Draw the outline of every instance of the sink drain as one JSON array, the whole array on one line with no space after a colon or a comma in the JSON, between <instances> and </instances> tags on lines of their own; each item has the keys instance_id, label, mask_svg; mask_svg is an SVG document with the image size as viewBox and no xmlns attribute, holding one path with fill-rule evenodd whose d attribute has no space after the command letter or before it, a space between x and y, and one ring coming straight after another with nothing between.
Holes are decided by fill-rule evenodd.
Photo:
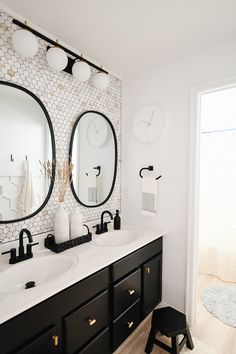
<instances>
[{"instance_id":1,"label":"sink drain","mask_svg":"<svg viewBox=\"0 0 236 354\"><path fill-rule=\"evenodd\" d=\"M26 282L25 285L25 289L29 289L35 287L36 285L35 286L35 281L28 281L30 282Z\"/></svg>"}]
</instances>

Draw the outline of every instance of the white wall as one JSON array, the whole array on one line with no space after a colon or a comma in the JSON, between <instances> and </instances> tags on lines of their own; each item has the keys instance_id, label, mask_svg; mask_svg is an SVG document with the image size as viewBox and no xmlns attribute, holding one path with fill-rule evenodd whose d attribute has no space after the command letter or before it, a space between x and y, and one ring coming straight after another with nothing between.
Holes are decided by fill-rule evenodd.
<instances>
[{"instance_id":1,"label":"white wall","mask_svg":"<svg viewBox=\"0 0 236 354\"><path fill-rule=\"evenodd\" d=\"M123 93L124 100L123 107L123 135L124 139L123 150L123 201L122 212L125 223L150 227L154 230L159 223L167 233L164 242L163 285L163 301L182 310L184 309L185 299L186 255L187 231L188 188L188 161L190 142L190 122L191 88L202 83L217 80L236 74L236 41L227 40L223 43L212 46L199 53L189 54L185 58L171 59L166 63L150 68L144 72L128 77L124 80ZM132 131L133 118L140 107L151 102L157 102L164 111L167 122L166 128L158 143L151 145L145 145L138 142L135 138ZM142 216L140 211L141 205L141 180L138 175L139 169L144 166L154 164L155 174L162 174L163 178L159 180L159 209L158 216L154 218Z\"/></svg>"}]
</instances>

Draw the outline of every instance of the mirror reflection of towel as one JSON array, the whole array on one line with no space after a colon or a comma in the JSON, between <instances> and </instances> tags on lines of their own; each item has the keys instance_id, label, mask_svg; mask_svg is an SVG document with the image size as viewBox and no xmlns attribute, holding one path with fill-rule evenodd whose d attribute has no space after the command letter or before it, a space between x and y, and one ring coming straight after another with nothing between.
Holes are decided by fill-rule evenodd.
<instances>
[{"instance_id":1,"label":"mirror reflection of towel","mask_svg":"<svg viewBox=\"0 0 236 354\"><path fill-rule=\"evenodd\" d=\"M142 214L144 215L151 216L155 216L157 212L157 181L154 177L148 176L144 176L142 180Z\"/></svg>"},{"instance_id":2,"label":"mirror reflection of towel","mask_svg":"<svg viewBox=\"0 0 236 354\"><path fill-rule=\"evenodd\" d=\"M25 177L23 186L21 194L19 198L19 203L21 211L22 216L28 215L32 213L34 211L37 204L37 200L35 190L32 173L29 161L27 159L25 162Z\"/></svg>"},{"instance_id":3,"label":"mirror reflection of towel","mask_svg":"<svg viewBox=\"0 0 236 354\"><path fill-rule=\"evenodd\" d=\"M89 173L88 174L88 201L91 202L97 203L97 180L96 173L98 173L93 171Z\"/></svg>"}]
</instances>

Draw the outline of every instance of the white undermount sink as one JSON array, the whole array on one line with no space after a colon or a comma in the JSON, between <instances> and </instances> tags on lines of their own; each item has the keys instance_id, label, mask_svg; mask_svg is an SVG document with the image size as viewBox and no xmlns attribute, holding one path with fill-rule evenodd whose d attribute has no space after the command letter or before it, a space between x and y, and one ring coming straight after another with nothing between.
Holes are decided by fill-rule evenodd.
<instances>
[{"instance_id":1,"label":"white undermount sink","mask_svg":"<svg viewBox=\"0 0 236 354\"><path fill-rule=\"evenodd\" d=\"M29 291L33 289L25 289L25 284L30 281L34 281L36 287L37 287L54 280L64 274L70 270L75 267L78 262L78 258L75 256L70 254L68 255L53 255L43 255L18 263L14 265L11 265L6 269L0 272L0 293L16 293L24 291Z\"/></svg>"},{"instance_id":2,"label":"white undermount sink","mask_svg":"<svg viewBox=\"0 0 236 354\"><path fill-rule=\"evenodd\" d=\"M135 241L140 237L141 237L141 233L135 232L137 231L121 230L116 230L118 231L113 231L105 233L99 236L95 241L97 245L106 247L117 247L125 245L131 243Z\"/></svg>"}]
</instances>

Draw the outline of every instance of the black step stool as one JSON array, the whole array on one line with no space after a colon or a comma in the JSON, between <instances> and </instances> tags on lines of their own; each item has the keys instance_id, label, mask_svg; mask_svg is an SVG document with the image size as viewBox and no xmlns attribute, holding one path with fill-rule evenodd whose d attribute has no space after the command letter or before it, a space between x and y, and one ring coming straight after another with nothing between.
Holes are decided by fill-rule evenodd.
<instances>
[{"instance_id":1,"label":"black step stool","mask_svg":"<svg viewBox=\"0 0 236 354\"><path fill-rule=\"evenodd\" d=\"M186 316L182 313L178 311L171 307L165 307L153 311L152 322L151 328L145 350L145 353L152 353L153 345L155 344L171 354L179 354L184 345L187 344L187 347L192 350L194 347L189 329L186 320ZM158 332L168 337L171 337L171 348L167 345L155 338ZM179 335L183 335L184 337L179 344L178 337Z\"/></svg>"}]
</instances>

